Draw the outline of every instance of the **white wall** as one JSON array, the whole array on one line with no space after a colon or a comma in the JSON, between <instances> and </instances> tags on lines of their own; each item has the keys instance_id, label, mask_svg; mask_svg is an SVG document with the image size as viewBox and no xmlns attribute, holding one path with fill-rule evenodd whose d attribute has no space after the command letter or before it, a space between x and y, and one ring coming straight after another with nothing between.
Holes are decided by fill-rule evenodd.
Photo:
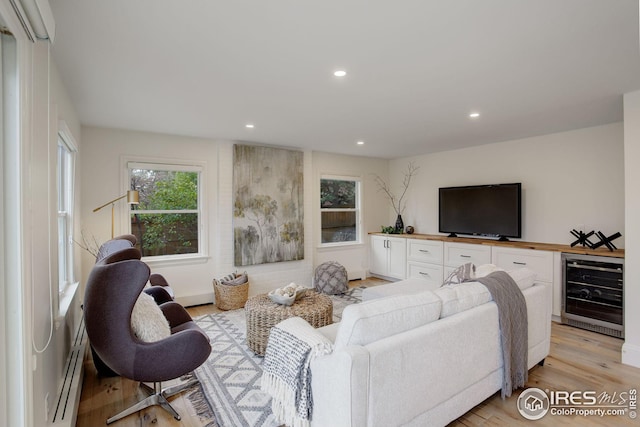
<instances>
[{"instance_id":1,"label":"white wall","mask_svg":"<svg viewBox=\"0 0 640 427\"><path fill-rule=\"evenodd\" d=\"M321 174L356 175L363 177L363 232L379 231L381 225L393 225L395 218L392 209L373 181L372 173L389 178L396 189L408 161L414 161L420 168L408 194L407 208L403 215L406 225L415 225L417 233L438 233L437 189L442 186L506 182L522 182L524 191L523 239L533 241L571 243L570 229L582 225L589 229L600 229L606 234L624 230L623 128L621 123L608 125L532 138L390 161L361 157L350 157L317 152L305 152L305 260L246 267L251 280L250 294L262 293L292 281L310 285L314 266L327 260L337 260L347 267L354 277L360 277L368 270L369 258L368 237L363 235L363 244L337 249L319 248L319 210L313 200L319 200L319 180ZM175 289L179 301L188 305L213 302L211 279L237 269L233 266L232 195L232 142L100 128L86 127L82 131L83 138L82 163L83 198L82 203L83 230L105 242L110 236L110 210L93 213L92 209L125 192L127 183L122 177L122 156L160 157L171 160L198 160L206 163L209 228L208 243L209 260L198 263L165 266L152 264L152 270L164 274ZM116 210L116 234L126 232L125 206L121 203ZM85 278L94 261L86 252L83 258L83 269ZM614 242L622 248L623 238Z\"/></svg>"},{"instance_id":2,"label":"white wall","mask_svg":"<svg viewBox=\"0 0 640 427\"><path fill-rule=\"evenodd\" d=\"M92 209L125 192L127 183L122 178L122 156L138 156L149 159L163 158L169 161L197 161L206 163L205 199L207 203L208 245L207 250L209 258L201 262L165 265L151 263L152 271L163 274L175 290L178 301L186 305L205 304L213 301L212 278L223 276L239 269L249 273L251 295L265 292L293 281L304 284L310 284L313 258L312 225L312 214L305 214L305 260L236 268L233 264L233 220L232 167L233 143L229 142L122 130L87 127L83 129L83 200L82 211L84 232L95 235L101 243L110 238L110 210L93 213ZM311 198L305 196L312 193L311 152L304 152L304 181L305 197L304 208L306 213L312 212ZM116 208L116 235L127 232L124 205ZM85 277L95 260L86 252L83 258Z\"/></svg>"},{"instance_id":3,"label":"white wall","mask_svg":"<svg viewBox=\"0 0 640 427\"><path fill-rule=\"evenodd\" d=\"M378 190L373 178L374 173L388 180L388 161L381 159L338 155L319 152L313 152L313 199L312 212L314 220L313 234L315 245L314 267L326 261L338 261L347 269L350 280L366 277L369 266L369 243L368 232L380 231L380 225L389 225L387 219L387 201ZM321 239L320 234L320 213L319 209L320 191L320 177L324 174L359 177L361 181L362 213L362 243L336 248L320 248Z\"/></svg>"},{"instance_id":4,"label":"white wall","mask_svg":"<svg viewBox=\"0 0 640 427\"><path fill-rule=\"evenodd\" d=\"M172 161L185 161L194 160L206 163L206 188L209 259L197 263L162 265L151 263L152 271L163 274L175 290L178 301L188 305L213 302L212 278L222 276L238 269L249 272L251 296L293 282L310 286L314 266L326 260L338 260L357 276L364 276L368 268L368 239L366 232L379 230L386 221L386 200L378 194L371 173L377 173L386 178L388 161L361 157L348 157L316 152L304 152L305 260L236 268L233 264L233 219L232 168L233 142L103 128L84 127L82 131L83 139L83 153L82 172L83 192L82 205L83 231L103 242L110 238L110 209L93 213L92 209L125 192L127 183L122 177L122 156L162 158ZM343 175L355 174L363 178L363 202L364 206L363 243L340 249L317 249L319 238L319 209L314 200L319 200L319 178L321 173L333 173ZM116 207L116 235L127 232L124 203ZM83 271L86 278L95 260L86 251L83 255Z\"/></svg>"},{"instance_id":5,"label":"white wall","mask_svg":"<svg viewBox=\"0 0 640 427\"><path fill-rule=\"evenodd\" d=\"M57 238L57 214L56 199L57 191L56 182L52 177L49 188L52 196L50 208L52 237L50 256L52 264L51 272L53 276L51 282L55 312L51 347L42 356L42 360L38 361L39 366L44 372L43 390L45 395L50 394L49 421L52 415L51 408L55 403L61 382L65 375L66 362L76 333L82 317L80 291L66 297L71 299L60 306L60 297L57 293L58 287L57 261L58 257ZM74 237L79 235L81 219L80 215L81 191L80 166L82 162L81 127L75 108L72 104L63 85L55 63L51 61L49 68L50 94L49 137L51 176L55 177L57 161L56 155L59 127L59 122L63 120L79 148L76 154L76 166L74 180L75 185L74 198ZM79 281L82 275L81 262L81 252L79 246L74 246L74 280ZM36 400L36 407L40 404L44 405L44 397ZM46 301L36 301L36 307L43 307ZM60 308L67 311L61 312Z\"/></svg>"},{"instance_id":6,"label":"white wall","mask_svg":"<svg viewBox=\"0 0 640 427\"><path fill-rule=\"evenodd\" d=\"M18 63L20 86L20 111L15 114L20 133L7 146L16 144L16 173L9 186L18 188L17 201L5 206L7 212L20 218L15 224L15 236L2 242L11 253L11 270L15 272L15 279L6 283L7 311L11 313L11 335L20 334L18 341L11 339L7 383L12 385L9 390L7 416L10 425L45 425L57 396L59 386L64 374L63 369L70 347L71 336L75 333L80 316L78 299L73 299L67 311L60 310L58 297L57 202L56 176L58 119L63 116L76 134L75 139L79 142L79 126L77 116L58 77L47 41L29 42L18 36Z\"/></svg>"},{"instance_id":7,"label":"white wall","mask_svg":"<svg viewBox=\"0 0 640 427\"><path fill-rule=\"evenodd\" d=\"M94 213L93 209L125 193L128 188L128 182L123 178L124 169L123 160L124 156L137 157L148 160L185 161L204 162L206 165L203 174L205 181L204 186L206 193L205 198L208 202L206 208L209 214L207 222L209 228L207 238L209 242L215 242L219 231L216 216L218 211L217 204L217 178L218 142L192 138L131 131L83 127L83 161L81 170L82 182L82 233L101 244L111 238L111 211L109 207ZM203 261L177 265L169 267L153 266L153 271L165 275L180 298L198 294L208 294L211 289L210 281L216 271L216 252L212 247L208 251L211 258ZM126 203L116 203L114 235L127 233ZM84 283L95 261L88 252L83 251L83 261ZM211 293L202 303L211 302L212 297Z\"/></svg>"},{"instance_id":8,"label":"white wall","mask_svg":"<svg viewBox=\"0 0 640 427\"><path fill-rule=\"evenodd\" d=\"M626 239L627 244L625 250L625 341L622 352L622 363L640 367L640 311L636 308L640 300L640 266L637 262L640 257L640 206L640 192L638 188L640 181L640 169L637 165L640 161L640 91L624 94L624 139L625 161L625 177L626 189L625 193Z\"/></svg>"},{"instance_id":9,"label":"white wall","mask_svg":"<svg viewBox=\"0 0 640 427\"><path fill-rule=\"evenodd\" d=\"M607 125L438 153L390 161L391 180L397 189L408 161L414 161L420 169L409 191L407 208L403 215L405 225L414 225L417 233L438 234L438 188L449 186L521 182L523 190L523 221L522 240L566 244L575 240L569 233L570 229L584 226L586 230L599 230L608 235L620 231L623 237L614 242L619 248L624 247L624 173L623 124L616 123ZM390 210L389 220L395 217Z\"/></svg>"},{"instance_id":10,"label":"white wall","mask_svg":"<svg viewBox=\"0 0 640 427\"><path fill-rule=\"evenodd\" d=\"M33 382L33 415L36 426L45 421L45 412L52 416L51 409L56 401L70 347L81 317L79 293L74 297L64 312L60 311L58 290L57 205L57 191L56 182L58 123L61 118L66 122L76 141L80 145L80 127L78 118L59 77L55 64L50 56L48 42L38 42L34 57L37 78L42 86L36 85L35 98L36 109L41 110L34 118L34 146L29 163L30 175L30 185L25 192L32 215L31 224L26 224L30 229L31 237L26 246L30 246L32 258L28 260L33 296L33 304L31 308L35 367ZM79 258L75 260L74 271L78 280L81 274ZM79 190L76 195L76 219L79 212ZM75 182L79 182L79 171L76 170ZM48 394L49 407L45 407L45 399ZM80 220L74 222L77 231ZM79 146L78 162L82 150ZM45 102L48 94L50 103Z\"/></svg>"}]
</instances>

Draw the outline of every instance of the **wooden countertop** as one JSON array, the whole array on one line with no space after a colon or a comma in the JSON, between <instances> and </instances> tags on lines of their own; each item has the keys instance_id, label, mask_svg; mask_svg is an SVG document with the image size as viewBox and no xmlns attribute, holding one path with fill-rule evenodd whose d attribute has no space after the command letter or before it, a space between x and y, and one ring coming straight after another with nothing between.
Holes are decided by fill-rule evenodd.
<instances>
[{"instance_id":1,"label":"wooden countertop","mask_svg":"<svg viewBox=\"0 0 640 427\"><path fill-rule=\"evenodd\" d=\"M614 251L610 251L604 246L594 250L589 248L578 246L572 247L568 245L557 244L519 241L512 240L506 241L499 241L495 239L476 238L468 237L448 237L444 235L416 234L389 234L377 232L370 232L369 235L375 235L413 239L465 243L495 246L508 247L524 249L543 250L576 254L606 256L609 257L624 258L624 249L618 249Z\"/></svg>"}]
</instances>

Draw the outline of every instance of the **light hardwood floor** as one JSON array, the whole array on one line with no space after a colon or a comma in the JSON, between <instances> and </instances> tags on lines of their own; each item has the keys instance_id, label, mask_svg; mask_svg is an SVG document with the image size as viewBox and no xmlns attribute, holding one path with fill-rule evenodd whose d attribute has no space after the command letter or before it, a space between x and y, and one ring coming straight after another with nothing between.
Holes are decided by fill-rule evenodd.
<instances>
[{"instance_id":1,"label":"light hardwood floor","mask_svg":"<svg viewBox=\"0 0 640 427\"><path fill-rule=\"evenodd\" d=\"M536 366L530 372L527 387L536 387L543 390L578 391L594 390L599 394L604 391L611 395L640 387L640 369L622 365L620 359L623 340L559 324L552 323L551 351L543 367ZM516 402L521 391L502 401L499 392L483 402L454 422L449 426L532 426L560 426L565 425L588 426L640 426L640 419L632 420L628 416L610 417L553 416L548 414L540 420L534 422L524 419L518 412ZM76 427L102 427L108 417L133 404L143 397L135 382L118 377L98 378L92 362L89 357L85 361L85 376ZM182 421L176 421L162 409L153 407L112 424L117 427L154 426L202 427L206 425L196 414L184 395L179 395L170 401L182 416ZM219 312L213 304L188 308L192 317ZM386 282L376 279L350 282L350 286L374 286Z\"/></svg>"}]
</instances>

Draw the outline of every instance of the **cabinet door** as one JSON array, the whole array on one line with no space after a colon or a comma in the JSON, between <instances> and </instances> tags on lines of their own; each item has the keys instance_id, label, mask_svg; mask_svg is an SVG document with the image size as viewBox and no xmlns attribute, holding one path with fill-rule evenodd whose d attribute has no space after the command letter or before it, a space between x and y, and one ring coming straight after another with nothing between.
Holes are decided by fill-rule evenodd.
<instances>
[{"instance_id":1,"label":"cabinet door","mask_svg":"<svg viewBox=\"0 0 640 427\"><path fill-rule=\"evenodd\" d=\"M443 264L443 242L439 241L434 241L414 239L407 239L407 259L410 261L415 261L424 263L439 264Z\"/></svg>"},{"instance_id":2,"label":"cabinet door","mask_svg":"<svg viewBox=\"0 0 640 427\"><path fill-rule=\"evenodd\" d=\"M402 238L387 238L389 255L388 266L388 276L395 278L402 279L406 278L406 264L407 260L406 255L406 239Z\"/></svg>"},{"instance_id":3,"label":"cabinet door","mask_svg":"<svg viewBox=\"0 0 640 427\"><path fill-rule=\"evenodd\" d=\"M382 236L371 236L370 272L373 274L384 275L388 275L388 256L387 241L386 237Z\"/></svg>"},{"instance_id":4,"label":"cabinet door","mask_svg":"<svg viewBox=\"0 0 640 427\"><path fill-rule=\"evenodd\" d=\"M536 273L536 280L549 283L553 283L553 253L548 251L500 247L493 247L492 252L492 261L495 265L508 271L514 269L526 267Z\"/></svg>"},{"instance_id":5,"label":"cabinet door","mask_svg":"<svg viewBox=\"0 0 640 427\"><path fill-rule=\"evenodd\" d=\"M456 267L470 262L476 265L487 264L491 262L491 247L477 244L453 243L445 242L444 247L444 262L447 267Z\"/></svg>"},{"instance_id":6,"label":"cabinet door","mask_svg":"<svg viewBox=\"0 0 640 427\"><path fill-rule=\"evenodd\" d=\"M419 278L423 279L427 282L427 286L424 288L431 290L436 289L442 285L443 279L443 267L439 265L424 263L413 261L408 261L407 266L408 269L407 274L407 278Z\"/></svg>"}]
</instances>

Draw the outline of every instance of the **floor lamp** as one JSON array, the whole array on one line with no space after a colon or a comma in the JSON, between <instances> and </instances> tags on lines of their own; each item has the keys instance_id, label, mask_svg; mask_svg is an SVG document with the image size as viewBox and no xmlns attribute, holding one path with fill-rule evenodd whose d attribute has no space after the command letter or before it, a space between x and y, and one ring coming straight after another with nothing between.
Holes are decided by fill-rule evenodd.
<instances>
[{"instance_id":1,"label":"floor lamp","mask_svg":"<svg viewBox=\"0 0 640 427\"><path fill-rule=\"evenodd\" d=\"M96 212L105 207L111 204L111 238L115 237L114 236L114 206L116 202L122 199L127 198L127 203L130 205L135 205L139 204L139 194L137 190L128 190L127 193L100 206L94 209L93 212Z\"/></svg>"}]
</instances>

